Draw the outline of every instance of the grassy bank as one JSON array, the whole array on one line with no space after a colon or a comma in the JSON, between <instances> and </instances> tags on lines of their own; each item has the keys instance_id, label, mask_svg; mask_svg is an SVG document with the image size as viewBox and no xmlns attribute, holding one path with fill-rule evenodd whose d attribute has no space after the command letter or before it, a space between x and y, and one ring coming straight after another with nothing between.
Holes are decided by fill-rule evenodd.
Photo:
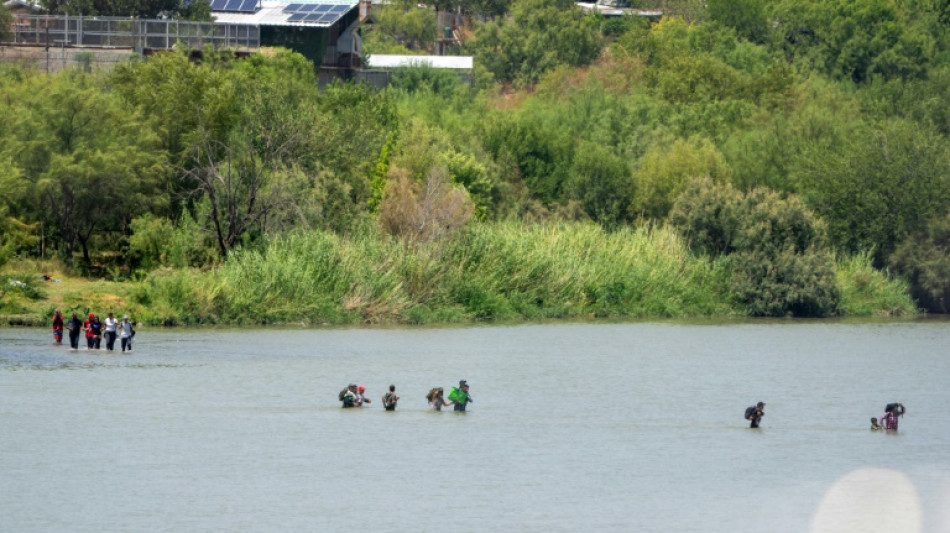
<instances>
[{"instance_id":1,"label":"grassy bank","mask_svg":"<svg viewBox=\"0 0 950 533\"><path fill-rule=\"evenodd\" d=\"M145 281L120 283L74 279L57 272L60 283L33 281L41 295L4 295L2 312L9 317L47 318L55 306L67 311L128 312L144 323L174 325L215 324L251 324L454 323L481 320L530 320L560 318L611 318L745 316L748 311L728 294L727 273L721 263L693 256L675 233L667 228L644 228L608 233L593 225L549 225L492 224L471 226L451 240L425 245L409 245L372 231L346 238L330 233L298 233L276 238L261 251L240 251L210 272L183 269L154 271ZM913 314L914 308L904 285L873 269L866 257L839 260L837 278L842 293L841 314L860 316ZM43 272L42 265L19 264L9 272L22 277Z\"/></svg>"}]
</instances>

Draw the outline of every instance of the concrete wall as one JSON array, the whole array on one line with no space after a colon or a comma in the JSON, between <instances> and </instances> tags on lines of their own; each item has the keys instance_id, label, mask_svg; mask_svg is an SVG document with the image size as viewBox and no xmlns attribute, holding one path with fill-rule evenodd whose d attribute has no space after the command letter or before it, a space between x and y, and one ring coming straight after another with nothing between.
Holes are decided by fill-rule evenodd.
<instances>
[{"instance_id":1,"label":"concrete wall","mask_svg":"<svg viewBox=\"0 0 950 533\"><path fill-rule=\"evenodd\" d=\"M117 64L128 60L139 55L131 49L115 49L68 47L52 47L48 49L44 46L13 46L1 45L0 50L0 62L16 64L46 72L53 72L69 68L84 68L90 70L109 70Z\"/></svg>"}]
</instances>

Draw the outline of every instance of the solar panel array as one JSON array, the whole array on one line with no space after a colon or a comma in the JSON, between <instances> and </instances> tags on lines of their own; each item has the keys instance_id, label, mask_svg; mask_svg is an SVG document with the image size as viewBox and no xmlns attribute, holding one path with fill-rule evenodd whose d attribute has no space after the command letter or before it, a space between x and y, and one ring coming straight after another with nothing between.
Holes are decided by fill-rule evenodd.
<instances>
[{"instance_id":1,"label":"solar panel array","mask_svg":"<svg viewBox=\"0 0 950 533\"><path fill-rule=\"evenodd\" d=\"M284 8L283 12L291 14L286 21L291 22L316 23L329 25L335 23L355 6L347 4L311 4L293 3L288 5Z\"/></svg>"},{"instance_id":2,"label":"solar panel array","mask_svg":"<svg viewBox=\"0 0 950 533\"><path fill-rule=\"evenodd\" d=\"M258 7L258 0L211 0L210 5L212 11L250 12L252 13L256 11Z\"/></svg>"}]
</instances>

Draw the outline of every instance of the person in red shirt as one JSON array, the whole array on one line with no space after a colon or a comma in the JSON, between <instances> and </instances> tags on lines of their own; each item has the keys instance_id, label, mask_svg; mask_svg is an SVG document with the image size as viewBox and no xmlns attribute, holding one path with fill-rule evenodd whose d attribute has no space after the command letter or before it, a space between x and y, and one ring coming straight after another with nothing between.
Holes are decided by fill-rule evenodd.
<instances>
[{"instance_id":1,"label":"person in red shirt","mask_svg":"<svg viewBox=\"0 0 950 533\"><path fill-rule=\"evenodd\" d=\"M53 316L52 320L53 332L55 344L59 345L62 343L64 326L64 318L60 310L56 309Z\"/></svg>"},{"instance_id":2,"label":"person in red shirt","mask_svg":"<svg viewBox=\"0 0 950 533\"><path fill-rule=\"evenodd\" d=\"M84 330L87 342L87 349L94 349L95 339L95 335L93 325L94 318L94 314L90 313L87 319L83 324L83 332Z\"/></svg>"}]
</instances>

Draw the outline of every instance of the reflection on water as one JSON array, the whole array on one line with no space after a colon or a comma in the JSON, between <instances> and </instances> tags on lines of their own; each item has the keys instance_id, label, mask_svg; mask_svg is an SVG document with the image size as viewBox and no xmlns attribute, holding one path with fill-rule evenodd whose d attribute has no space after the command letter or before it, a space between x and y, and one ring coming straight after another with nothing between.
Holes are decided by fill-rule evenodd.
<instances>
[{"instance_id":1,"label":"reflection on water","mask_svg":"<svg viewBox=\"0 0 950 533\"><path fill-rule=\"evenodd\" d=\"M185 330L140 332L134 354L78 351L53 346L46 330L0 329L0 514L5 531L169 530L174 531L337 531L348 527L370 531L451 530L576 531L947 531L950 494L947 406L950 402L950 322L925 321L897 323L765 322L718 324L571 324L447 329ZM452 387L461 378L469 381L475 401L468 413L429 412L423 395L433 386ZM902 401L908 409L896 436L869 432L867 421L891 401ZM373 406L346 411L339 409L336 394L348 382L366 384ZM760 430L746 429L743 410L760 399L768 404ZM383 412L380 398L392 382L402 398L396 412Z\"/></svg>"}]
</instances>

